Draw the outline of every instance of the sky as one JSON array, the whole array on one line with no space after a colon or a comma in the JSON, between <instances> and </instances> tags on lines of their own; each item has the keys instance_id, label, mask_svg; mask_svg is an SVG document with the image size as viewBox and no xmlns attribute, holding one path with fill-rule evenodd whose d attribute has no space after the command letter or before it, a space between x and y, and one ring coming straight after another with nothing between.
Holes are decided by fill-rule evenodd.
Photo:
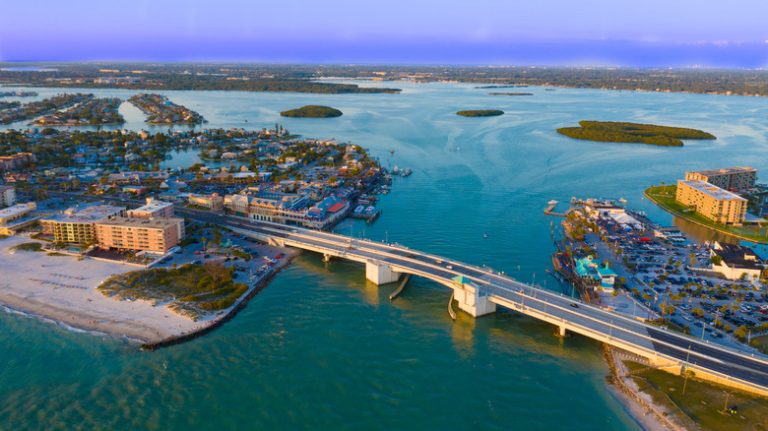
<instances>
[{"instance_id":1,"label":"sky","mask_svg":"<svg viewBox=\"0 0 768 431\"><path fill-rule=\"evenodd\" d=\"M132 0L125 2L82 0L4 0L0 6L0 61L93 61L104 60L189 61L234 61L315 63L478 64L646 66L768 67L768 1L764 0L428 0L286 0L274 1L252 0Z\"/></svg>"}]
</instances>

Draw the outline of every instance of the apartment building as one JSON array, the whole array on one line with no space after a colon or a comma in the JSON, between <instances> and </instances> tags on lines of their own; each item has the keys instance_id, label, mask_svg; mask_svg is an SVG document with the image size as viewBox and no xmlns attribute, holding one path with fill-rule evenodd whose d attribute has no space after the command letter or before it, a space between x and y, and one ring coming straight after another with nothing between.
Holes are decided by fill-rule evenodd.
<instances>
[{"instance_id":1,"label":"apartment building","mask_svg":"<svg viewBox=\"0 0 768 431\"><path fill-rule=\"evenodd\" d=\"M94 205L80 209L74 207L69 209L64 212L45 219L39 220L44 234L52 235L55 242L73 244L96 244L96 236L95 223L113 217L123 216L126 208L108 205Z\"/></svg>"},{"instance_id":2,"label":"apartment building","mask_svg":"<svg viewBox=\"0 0 768 431\"><path fill-rule=\"evenodd\" d=\"M165 253L177 244L184 237L185 229L183 218L154 218L150 219L139 218L113 217L95 223L95 232L99 247L106 248L147 251L157 253Z\"/></svg>"},{"instance_id":3,"label":"apartment building","mask_svg":"<svg viewBox=\"0 0 768 431\"><path fill-rule=\"evenodd\" d=\"M717 223L728 224L740 224L744 222L746 216L747 204L747 200L736 194L709 183L697 180L679 180L677 185L676 200L680 203L687 206L695 208L697 213Z\"/></svg>"},{"instance_id":4,"label":"apartment building","mask_svg":"<svg viewBox=\"0 0 768 431\"><path fill-rule=\"evenodd\" d=\"M750 167L732 167L730 168L686 172L685 177L685 181L700 181L709 183L722 189L734 192L740 192L754 188L757 178L757 169Z\"/></svg>"},{"instance_id":5,"label":"apartment building","mask_svg":"<svg viewBox=\"0 0 768 431\"><path fill-rule=\"evenodd\" d=\"M9 207L15 204L16 199L15 188L11 186L0 186L0 208Z\"/></svg>"},{"instance_id":6,"label":"apartment building","mask_svg":"<svg viewBox=\"0 0 768 431\"><path fill-rule=\"evenodd\" d=\"M7 208L0 209L0 235L14 235L17 231L34 223L39 218L32 215L31 214L37 207L33 201L29 203L12 205Z\"/></svg>"}]
</instances>

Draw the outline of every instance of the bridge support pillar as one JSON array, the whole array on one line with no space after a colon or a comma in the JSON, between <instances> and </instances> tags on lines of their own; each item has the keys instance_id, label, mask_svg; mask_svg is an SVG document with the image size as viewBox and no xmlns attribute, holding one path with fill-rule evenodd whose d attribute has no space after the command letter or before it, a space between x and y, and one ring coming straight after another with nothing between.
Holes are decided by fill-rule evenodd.
<instances>
[{"instance_id":1,"label":"bridge support pillar","mask_svg":"<svg viewBox=\"0 0 768 431\"><path fill-rule=\"evenodd\" d=\"M332 257L332 255L328 254L323 254L323 262L327 263L331 261Z\"/></svg>"},{"instance_id":2,"label":"bridge support pillar","mask_svg":"<svg viewBox=\"0 0 768 431\"><path fill-rule=\"evenodd\" d=\"M563 325L559 325L558 328L558 335L561 337L565 337L566 335L566 327Z\"/></svg>"},{"instance_id":3,"label":"bridge support pillar","mask_svg":"<svg viewBox=\"0 0 768 431\"><path fill-rule=\"evenodd\" d=\"M494 313L496 310L496 304L490 301L489 296L481 294L481 293L477 286L470 284L462 284L454 287L454 297L458 304L459 308L474 317L479 317L488 314Z\"/></svg>"},{"instance_id":4,"label":"bridge support pillar","mask_svg":"<svg viewBox=\"0 0 768 431\"><path fill-rule=\"evenodd\" d=\"M401 274L401 273L394 271L386 264L372 261L366 261L366 279L377 285L380 285L397 282Z\"/></svg>"}]
</instances>

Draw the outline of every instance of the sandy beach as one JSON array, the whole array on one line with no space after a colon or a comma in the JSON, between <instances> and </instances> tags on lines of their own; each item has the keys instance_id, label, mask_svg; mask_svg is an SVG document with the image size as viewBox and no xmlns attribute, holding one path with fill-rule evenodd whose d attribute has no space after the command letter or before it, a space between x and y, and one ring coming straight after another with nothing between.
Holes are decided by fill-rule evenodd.
<instances>
[{"instance_id":1,"label":"sandy beach","mask_svg":"<svg viewBox=\"0 0 768 431\"><path fill-rule=\"evenodd\" d=\"M15 245L33 240L22 237L10 237L0 240L0 303L9 308L29 314L51 319L79 329L99 332L144 343L151 343L199 330L211 325L210 321L195 321L172 312L163 306L155 306L145 301L122 301L109 298L100 293L96 288L105 278L113 274L135 271L137 267L127 265L66 256L50 256L42 252L10 250Z\"/></svg>"}]
</instances>

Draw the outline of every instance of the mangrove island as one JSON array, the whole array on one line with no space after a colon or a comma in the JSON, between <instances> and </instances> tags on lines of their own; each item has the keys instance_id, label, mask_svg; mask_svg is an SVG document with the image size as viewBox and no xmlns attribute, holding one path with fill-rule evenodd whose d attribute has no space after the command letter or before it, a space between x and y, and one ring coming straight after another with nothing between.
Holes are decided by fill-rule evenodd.
<instances>
[{"instance_id":1,"label":"mangrove island","mask_svg":"<svg viewBox=\"0 0 768 431\"><path fill-rule=\"evenodd\" d=\"M456 112L456 115L467 117L482 117L499 116L504 114L504 112L500 110L492 110L486 109L488 110L464 110Z\"/></svg>"},{"instance_id":2,"label":"mangrove island","mask_svg":"<svg viewBox=\"0 0 768 431\"><path fill-rule=\"evenodd\" d=\"M331 107L319 105L307 105L302 107L280 112L280 115L284 117L309 118L328 118L339 117L344 114L339 110Z\"/></svg>"},{"instance_id":3,"label":"mangrove island","mask_svg":"<svg viewBox=\"0 0 768 431\"><path fill-rule=\"evenodd\" d=\"M596 121L583 121L579 122L580 127L568 127L558 128L556 132L575 139L605 142L630 143L640 143L661 146L683 146L682 139L690 139L703 140L716 139L715 135L695 129L626 122Z\"/></svg>"}]
</instances>

